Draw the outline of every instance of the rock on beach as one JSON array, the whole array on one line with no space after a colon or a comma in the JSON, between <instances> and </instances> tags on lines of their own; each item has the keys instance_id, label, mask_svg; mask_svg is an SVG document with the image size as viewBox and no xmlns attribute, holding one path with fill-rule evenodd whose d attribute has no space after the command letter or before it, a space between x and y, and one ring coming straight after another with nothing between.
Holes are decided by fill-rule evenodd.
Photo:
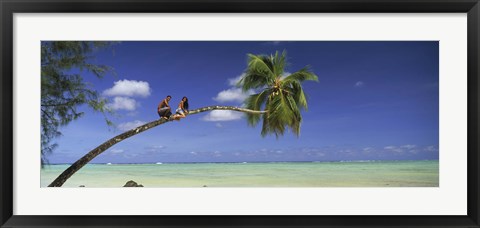
<instances>
[{"instance_id":1,"label":"rock on beach","mask_svg":"<svg viewBox=\"0 0 480 228\"><path fill-rule=\"evenodd\" d=\"M143 185L139 184L132 180L128 181L123 187L144 187Z\"/></svg>"}]
</instances>

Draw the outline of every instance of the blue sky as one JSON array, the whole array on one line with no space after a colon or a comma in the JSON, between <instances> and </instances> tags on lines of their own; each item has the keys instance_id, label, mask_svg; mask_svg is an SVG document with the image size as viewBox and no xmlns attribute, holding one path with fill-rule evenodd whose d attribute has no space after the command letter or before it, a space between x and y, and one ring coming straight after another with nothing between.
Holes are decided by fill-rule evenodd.
<instances>
[{"instance_id":1,"label":"blue sky","mask_svg":"<svg viewBox=\"0 0 480 228\"><path fill-rule=\"evenodd\" d=\"M107 127L103 115L81 107L86 116L60 129L64 135L55 141L60 145L55 152L47 158L52 163L72 163L92 149L114 136L138 125L157 119L156 106L167 95L172 95L171 106L176 107L182 96L188 96L191 109L212 105L229 105L240 106L245 95L232 85L246 68L247 54L270 54L276 51L287 51L289 65L286 72L295 72L308 64L319 77L319 82L304 82L304 89L308 97L309 110L303 112L300 138L289 132L278 139L274 136L260 137L261 126L250 127L242 114L225 111L219 111L192 115L178 122L167 123L123 141L112 147L91 162L96 163L214 162L380 160L403 160L438 159L439 129L439 79L438 42L392 42L328 42L324 41L310 42L238 42L234 41L216 42L127 42L93 53L92 62L112 66L116 72L100 80L87 73L83 73L85 80L110 101L110 106L117 111L112 118L117 127Z\"/></svg>"}]
</instances>

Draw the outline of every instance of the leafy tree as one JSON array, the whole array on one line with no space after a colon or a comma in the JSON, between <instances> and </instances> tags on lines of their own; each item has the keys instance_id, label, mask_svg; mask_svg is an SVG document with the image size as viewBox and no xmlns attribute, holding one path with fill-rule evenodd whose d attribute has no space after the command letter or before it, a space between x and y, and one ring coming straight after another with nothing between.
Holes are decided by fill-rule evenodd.
<instances>
[{"instance_id":1,"label":"leafy tree","mask_svg":"<svg viewBox=\"0 0 480 228\"><path fill-rule=\"evenodd\" d=\"M243 112L247 114L250 125L255 126L263 114L263 120L262 135L264 136L271 133L277 136L284 134L286 128L290 128L294 134L299 135L300 131L301 117L300 109L307 109L307 101L300 82L307 80L318 81L317 76L306 68L286 76L284 70L286 63L286 51L279 55L278 51L274 55L253 55L249 54L248 65L244 77L239 81L238 86L242 87L244 91L252 89L262 91L247 98L245 102L246 107L244 108L229 106L209 106L189 111L188 115L197 114L203 112L215 110L227 110ZM164 123L171 122L173 118L167 120L160 118L113 137L97 147L78 160L57 177L48 187L61 187L68 178L97 156L105 151L112 146L128 138ZM264 106L264 110L260 109Z\"/></svg>"},{"instance_id":2,"label":"leafy tree","mask_svg":"<svg viewBox=\"0 0 480 228\"><path fill-rule=\"evenodd\" d=\"M64 41L47 41L41 43L41 156L42 165L47 162L46 155L52 152L58 145L52 141L61 135L59 128L82 116L85 114L77 109L82 105L86 105L94 110L105 114L109 111L106 106L106 100L102 99L95 90L91 89L80 73L89 72L101 79L107 72L112 71L110 67L103 65L98 65L91 63L92 57L88 56L99 49L110 46L112 42ZM106 118L107 124L112 123Z\"/></svg>"}]
</instances>

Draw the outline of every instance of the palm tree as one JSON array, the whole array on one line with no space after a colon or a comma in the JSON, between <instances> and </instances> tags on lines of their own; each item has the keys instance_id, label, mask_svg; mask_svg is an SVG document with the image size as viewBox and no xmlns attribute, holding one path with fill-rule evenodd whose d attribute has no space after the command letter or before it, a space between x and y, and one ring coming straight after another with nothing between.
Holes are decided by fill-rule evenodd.
<instances>
[{"instance_id":1,"label":"palm tree","mask_svg":"<svg viewBox=\"0 0 480 228\"><path fill-rule=\"evenodd\" d=\"M252 95L247 98L245 102L245 108L253 110L260 110L263 106L265 110L270 110L263 117L262 136L272 133L278 136L283 135L288 126L295 135L299 136L300 132L300 125L302 120L301 109L307 109L307 101L301 83L306 80L318 81L318 77L314 73L310 71L308 66L292 74L286 74L285 69L287 64L286 59L286 50L281 55L277 52L273 55L255 55L249 54L248 67L244 75L240 80L237 85L242 87L243 92L251 90L261 90L261 92ZM255 126L259 123L261 116L249 113L247 113L247 118L250 125Z\"/></svg>"},{"instance_id":2,"label":"palm tree","mask_svg":"<svg viewBox=\"0 0 480 228\"><path fill-rule=\"evenodd\" d=\"M249 124L253 126L257 125L262 115L263 115L262 137L273 132L277 137L284 134L286 127L290 128L294 134L299 135L300 131L301 116L300 109L307 109L307 101L300 82L307 80L318 81L317 76L305 67L299 71L286 76L284 70L286 66L286 52L284 51L280 56L278 52L269 56L248 54L248 66L243 77L239 81L238 86L242 87L242 91L255 90L261 90L261 92L250 96L246 99L244 108L229 106L209 106L189 111L188 115L197 114L203 112L215 110L226 110L237 111L246 113ZM145 124L111 138L88 153L69 167L52 182L48 187L61 187L68 178L97 156L105 151L112 146L128 138L159 125L172 121L173 119L166 120L162 118ZM264 110L260 109L264 106Z\"/></svg>"}]
</instances>

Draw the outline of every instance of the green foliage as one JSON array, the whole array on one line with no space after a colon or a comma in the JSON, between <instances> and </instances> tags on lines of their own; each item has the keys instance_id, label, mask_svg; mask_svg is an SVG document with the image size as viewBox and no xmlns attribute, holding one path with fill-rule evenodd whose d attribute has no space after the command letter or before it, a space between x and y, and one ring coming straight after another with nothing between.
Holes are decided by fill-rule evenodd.
<instances>
[{"instance_id":1,"label":"green foliage","mask_svg":"<svg viewBox=\"0 0 480 228\"><path fill-rule=\"evenodd\" d=\"M80 73L90 72L97 77L100 78L112 70L109 66L92 64L90 54L101 48L105 48L111 46L113 42L51 41L41 42L41 148L42 166L46 161L45 155L52 152L58 145L52 141L61 135L59 128L83 116L83 112L78 111L78 107L82 105L86 105L94 110L104 114L111 112L106 105L106 100L100 97L96 91L91 89ZM112 123L105 117L108 125Z\"/></svg>"},{"instance_id":2,"label":"green foliage","mask_svg":"<svg viewBox=\"0 0 480 228\"><path fill-rule=\"evenodd\" d=\"M302 118L300 110L307 110L307 100L301 84L304 81L318 81L318 77L307 67L289 75L284 75L287 64L286 59L286 50L280 55L278 51L273 55L258 55L248 54L248 66L243 77L240 80L237 85L241 87L243 91L254 90L261 90L261 91L248 97L245 101L245 107L254 110L261 110L262 106L268 112L261 117L261 115L247 114L248 125L255 126L259 123L261 118L263 118L262 132L262 136L269 134L274 134L278 137L284 134L286 129L290 129L295 135L299 136Z\"/></svg>"}]
</instances>

